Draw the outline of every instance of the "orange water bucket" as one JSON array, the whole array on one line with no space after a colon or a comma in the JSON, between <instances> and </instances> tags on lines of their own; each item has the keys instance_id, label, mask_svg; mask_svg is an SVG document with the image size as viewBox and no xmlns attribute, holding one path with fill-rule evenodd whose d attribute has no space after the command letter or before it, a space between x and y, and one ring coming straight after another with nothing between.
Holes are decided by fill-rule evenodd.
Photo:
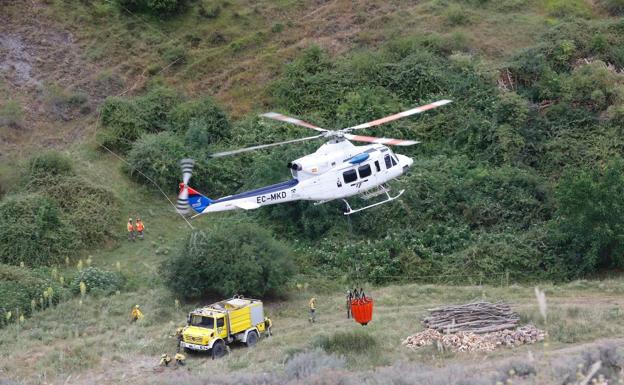
<instances>
[{"instance_id":1,"label":"orange water bucket","mask_svg":"<svg viewBox=\"0 0 624 385\"><path fill-rule=\"evenodd\" d=\"M362 325L366 325L372 320L373 310L373 306L374 300L370 297L362 297L364 298L354 299L351 302L351 313L356 322L360 323Z\"/></svg>"}]
</instances>

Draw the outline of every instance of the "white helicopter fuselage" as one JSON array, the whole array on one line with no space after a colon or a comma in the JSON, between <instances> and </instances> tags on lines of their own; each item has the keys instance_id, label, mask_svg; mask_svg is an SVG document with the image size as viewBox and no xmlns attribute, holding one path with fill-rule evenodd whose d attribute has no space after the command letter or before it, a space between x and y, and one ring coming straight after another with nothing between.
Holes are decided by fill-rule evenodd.
<instances>
[{"instance_id":1,"label":"white helicopter fuselage","mask_svg":"<svg viewBox=\"0 0 624 385\"><path fill-rule=\"evenodd\" d=\"M314 153L298 159L288 164L294 178L288 181L246 192L221 198L210 202L199 214L239 209L255 209L262 206L299 200L324 202L356 196L383 185L405 173L413 163L412 159L406 156L395 154L387 147L381 144L374 144L357 147L347 140L341 139L325 143Z\"/></svg>"}]
</instances>

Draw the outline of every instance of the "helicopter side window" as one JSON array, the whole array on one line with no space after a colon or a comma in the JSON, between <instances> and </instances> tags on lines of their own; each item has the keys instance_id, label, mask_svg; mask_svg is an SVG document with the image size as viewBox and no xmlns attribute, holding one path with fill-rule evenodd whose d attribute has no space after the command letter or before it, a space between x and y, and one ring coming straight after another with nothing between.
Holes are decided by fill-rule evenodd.
<instances>
[{"instance_id":1,"label":"helicopter side window","mask_svg":"<svg viewBox=\"0 0 624 385\"><path fill-rule=\"evenodd\" d=\"M380 166L379 161L376 160L374 163L375 164L376 172L380 172L381 170Z\"/></svg>"},{"instance_id":2,"label":"helicopter side window","mask_svg":"<svg viewBox=\"0 0 624 385\"><path fill-rule=\"evenodd\" d=\"M358 169L358 171L360 178L364 178L370 176L372 172L369 164L365 164L367 165L360 166Z\"/></svg>"},{"instance_id":3,"label":"helicopter side window","mask_svg":"<svg viewBox=\"0 0 624 385\"><path fill-rule=\"evenodd\" d=\"M398 163L398 162L394 156L391 157L392 161L392 166L396 166Z\"/></svg>"},{"instance_id":4,"label":"helicopter side window","mask_svg":"<svg viewBox=\"0 0 624 385\"><path fill-rule=\"evenodd\" d=\"M353 182L357 180L357 174L355 170L353 169L349 170L348 170L343 173L343 176L345 183L349 183Z\"/></svg>"},{"instance_id":5,"label":"helicopter side window","mask_svg":"<svg viewBox=\"0 0 624 385\"><path fill-rule=\"evenodd\" d=\"M386 154L384 158L386 169L388 169L392 167L392 162L389 154Z\"/></svg>"}]
</instances>

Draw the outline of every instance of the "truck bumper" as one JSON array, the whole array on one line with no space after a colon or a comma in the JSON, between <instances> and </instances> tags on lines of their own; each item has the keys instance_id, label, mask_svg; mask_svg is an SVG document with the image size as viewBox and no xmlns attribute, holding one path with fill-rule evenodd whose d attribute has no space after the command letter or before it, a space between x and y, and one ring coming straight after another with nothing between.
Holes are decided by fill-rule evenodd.
<instances>
[{"instance_id":1,"label":"truck bumper","mask_svg":"<svg viewBox=\"0 0 624 385\"><path fill-rule=\"evenodd\" d=\"M192 349L190 350L206 351L211 349L211 346L209 345L201 345L189 343L187 343L183 341L180 342L180 347L185 348Z\"/></svg>"}]
</instances>

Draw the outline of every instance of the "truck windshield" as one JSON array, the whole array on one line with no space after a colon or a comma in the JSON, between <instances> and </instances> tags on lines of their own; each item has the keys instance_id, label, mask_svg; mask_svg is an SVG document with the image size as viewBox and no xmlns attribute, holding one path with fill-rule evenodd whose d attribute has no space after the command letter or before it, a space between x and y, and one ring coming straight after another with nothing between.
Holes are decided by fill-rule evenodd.
<instances>
[{"instance_id":1,"label":"truck windshield","mask_svg":"<svg viewBox=\"0 0 624 385\"><path fill-rule=\"evenodd\" d=\"M190 322L192 326L197 326L212 329L214 329L214 318L212 317L206 317L199 315L195 314L191 315L191 322Z\"/></svg>"}]
</instances>

